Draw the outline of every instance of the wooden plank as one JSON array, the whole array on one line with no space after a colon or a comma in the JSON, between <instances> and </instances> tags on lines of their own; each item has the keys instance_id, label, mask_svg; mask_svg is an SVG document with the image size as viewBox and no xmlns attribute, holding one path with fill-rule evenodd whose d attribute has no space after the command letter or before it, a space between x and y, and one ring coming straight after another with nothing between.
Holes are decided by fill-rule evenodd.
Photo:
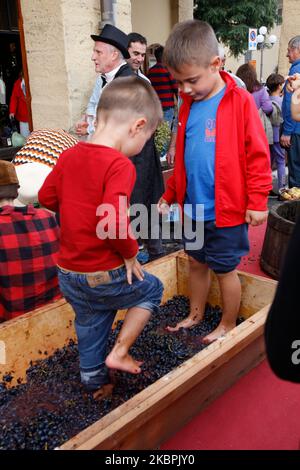
<instances>
[{"instance_id":1,"label":"wooden plank","mask_svg":"<svg viewBox=\"0 0 300 470\"><path fill-rule=\"evenodd\" d=\"M178 429L197 412L205 406L263 358L263 332L265 320L269 308L268 306L234 329L222 339L218 340L171 372L128 401L60 447L61 450L115 449L149 449L154 448Z\"/></svg>"}]
</instances>

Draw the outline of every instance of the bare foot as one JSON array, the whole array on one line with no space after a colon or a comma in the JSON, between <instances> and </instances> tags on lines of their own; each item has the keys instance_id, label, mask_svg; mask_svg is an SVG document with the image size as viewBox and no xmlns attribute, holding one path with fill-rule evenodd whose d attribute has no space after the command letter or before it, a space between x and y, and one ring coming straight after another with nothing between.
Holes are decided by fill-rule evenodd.
<instances>
[{"instance_id":1,"label":"bare foot","mask_svg":"<svg viewBox=\"0 0 300 470\"><path fill-rule=\"evenodd\" d=\"M235 324L233 325L226 325L219 324L218 327L209 334L202 339L202 343L207 345L226 335L227 331L228 332L236 326Z\"/></svg>"},{"instance_id":2,"label":"bare foot","mask_svg":"<svg viewBox=\"0 0 300 470\"><path fill-rule=\"evenodd\" d=\"M138 374L142 371L141 370L140 366L142 365L143 361L137 361L133 359L133 357L128 354L125 356L119 356L114 352L112 351L107 357L105 363L108 368L121 370L127 372L134 374Z\"/></svg>"},{"instance_id":3,"label":"bare foot","mask_svg":"<svg viewBox=\"0 0 300 470\"><path fill-rule=\"evenodd\" d=\"M174 327L168 326L166 326L166 330L170 332L174 332L179 330L181 328L190 328L198 324L202 319L203 318L198 318L195 316L193 317L188 317L180 322Z\"/></svg>"}]
</instances>

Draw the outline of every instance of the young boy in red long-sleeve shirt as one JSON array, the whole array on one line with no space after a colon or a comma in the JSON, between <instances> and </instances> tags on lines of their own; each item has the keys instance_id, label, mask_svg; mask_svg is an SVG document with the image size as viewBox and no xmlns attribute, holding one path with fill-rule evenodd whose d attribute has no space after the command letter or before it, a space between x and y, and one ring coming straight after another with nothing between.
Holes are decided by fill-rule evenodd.
<instances>
[{"instance_id":1,"label":"young boy in red long-sleeve shirt","mask_svg":"<svg viewBox=\"0 0 300 470\"><path fill-rule=\"evenodd\" d=\"M97 128L90 142L82 142L62 153L57 164L47 178L39 193L39 200L42 205L60 214L61 232L61 243L58 258L58 272L60 287L66 299L72 306L76 314L75 324L79 348L81 380L88 390L95 391L108 382L108 368L120 369L134 374L141 373L140 362L133 359L127 352L148 321L152 311L156 311L160 304L163 288L161 282L155 277L143 271L136 258L138 247L136 240L129 234L128 203L135 181L135 168L129 158L139 153L156 128L162 117L160 102L150 84L136 77L117 78L104 89L97 111ZM113 349L106 358L107 340L117 309L128 309L124 323Z\"/></svg>"},{"instance_id":2,"label":"young boy in red long-sleeve shirt","mask_svg":"<svg viewBox=\"0 0 300 470\"><path fill-rule=\"evenodd\" d=\"M186 251L189 255L191 303L189 316L174 327L169 327L170 331L192 327L202 321L210 283L210 270L214 271L218 278L222 299L223 313L221 321L217 328L202 340L209 344L235 327L241 299L241 286L236 270L241 258L249 250L247 229L249 224L254 226L263 223L267 217L267 196L272 187L270 164L269 146L253 99L248 92L238 87L230 75L220 70L222 66L216 36L209 24L196 20L190 20L176 25L167 41L164 52L164 62L172 75L177 81L183 102L179 114L174 175L167 181L167 188L158 205L160 211L165 211L168 205L177 201L183 208L186 221L200 232L203 227L204 241L202 248L191 247L192 243L186 240ZM204 205L204 216L196 211L197 206Z\"/></svg>"}]
</instances>

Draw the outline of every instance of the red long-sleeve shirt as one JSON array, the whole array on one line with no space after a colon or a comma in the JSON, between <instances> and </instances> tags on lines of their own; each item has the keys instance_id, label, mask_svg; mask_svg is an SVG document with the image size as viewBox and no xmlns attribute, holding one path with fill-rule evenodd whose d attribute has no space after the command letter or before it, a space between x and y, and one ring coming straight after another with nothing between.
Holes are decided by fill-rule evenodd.
<instances>
[{"instance_id":1,"label":"red long-sleeve shirt","mask_svg":"<svg viewBox=\"0 0 300 470\"><path fill-rule=\"evenodd\" d=\"M117 150L107 147L84 142L80 143L62 153L56 165L45 181L39 192L39 200L42 205L60 214L61 232L61 240L58 258L58 265L66 269L78 272L92 272L113 269L123 264L123 259L134 257L139 249L136 240L129 236L128 202L136 179L135 169L131 161ZM99 238L101 226L104 230L108 221L117 223L109 226L111 230L106 239ZM120 197L123 198L120 205Z\"/></svg>"}]
</instances>

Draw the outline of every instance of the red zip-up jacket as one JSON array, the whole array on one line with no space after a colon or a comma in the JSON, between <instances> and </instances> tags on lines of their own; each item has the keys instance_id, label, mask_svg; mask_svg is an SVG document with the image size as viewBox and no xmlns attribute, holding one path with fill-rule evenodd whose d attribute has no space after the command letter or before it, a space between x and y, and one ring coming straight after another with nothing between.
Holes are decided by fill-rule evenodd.
<instances>
[{"instance_id":1,"label":"red zip-up jacket","mask_svg":"<svg viewBox=\"0 0 300 470\"><path fill-rule=\"evenodd\" d=\"M232 77L225 72L220 72L222 78L226 84L226 90L217 110L216 125L215 170L215 203L216 227L226 227L239 225L245 222L246 209L260 211L267 210L267 196L272 187L272 178L270 164L269 146L253 97L245 90L238 87ZM177 136L174 175L167 180L167 189L162 197L170 204L177 201L182 207L185 199L187 183L184 159L185 141L185 131L193 99L182 93L183 102L180 109Z\"/></svg>"}]
</instances>

